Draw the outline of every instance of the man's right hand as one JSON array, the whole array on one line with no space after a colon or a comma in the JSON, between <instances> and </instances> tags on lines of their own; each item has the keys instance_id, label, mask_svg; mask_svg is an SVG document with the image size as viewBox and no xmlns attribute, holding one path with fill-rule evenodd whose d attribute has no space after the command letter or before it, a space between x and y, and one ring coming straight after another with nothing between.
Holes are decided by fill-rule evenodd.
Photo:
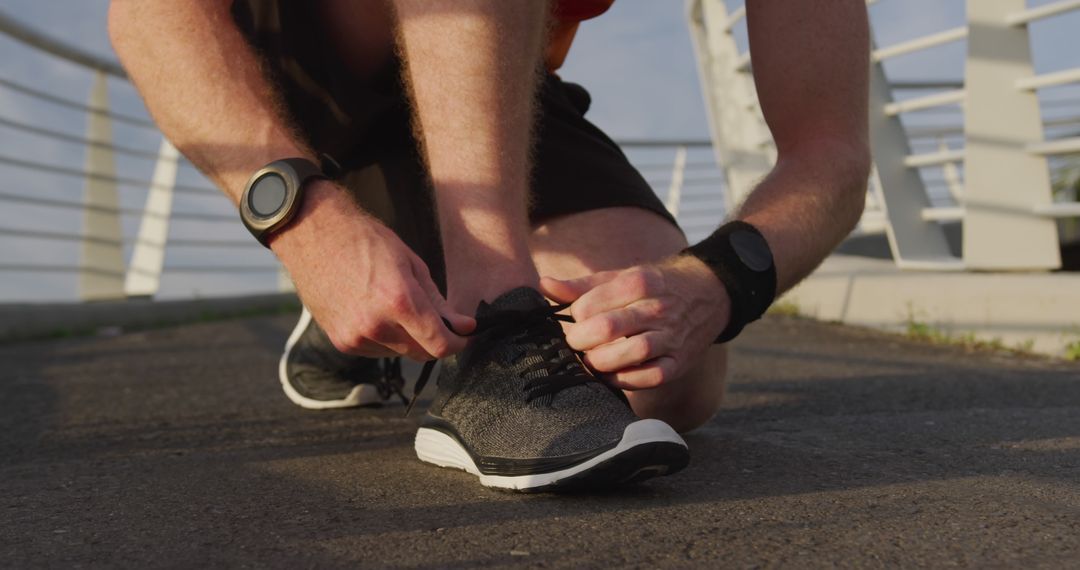
<instances>
[{"instance_id":1,"label":"man's right hand","mask_svg":"<svg viewBox=\"0 0 1080 570\"><path fill-rule=\"evenodd\" d=\"M270 245L290 273L302 301L339 351L369 357L401 355L421 361L449 356L464 348L466 340L448 329L442 319L448 320L457 333L469 333L475 328L475 320L452 309L433 282L426 264L387 227L358 208L344 189L329 181L315 181L307 189L302 208L290 224L271 238Z\"/></svg>"}]
</instances>

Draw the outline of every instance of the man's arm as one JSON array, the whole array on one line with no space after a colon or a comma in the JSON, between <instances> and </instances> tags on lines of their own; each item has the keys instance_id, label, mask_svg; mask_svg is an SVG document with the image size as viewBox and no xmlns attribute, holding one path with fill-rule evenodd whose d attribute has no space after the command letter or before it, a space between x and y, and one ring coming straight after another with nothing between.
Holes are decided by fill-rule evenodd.
<instances>
[{"instance_id":1,"label":"man's arm","mask_svg":"<svg viewBox=\"0 0 1080 570\"><path fill-rule=\"evenodd\" d=\"M869 168L868 115L869 30L864 0L833 0L826 2L778 2L771 0L747 0L747 14L755 77L762 108L778 148L778 164L738 211L736 218L756 226L767 238L777 270L778 292L788 289L811 272L854 227L862 210ZM585 351L586 362L624 389L652 388L682 376L725 327L731 313L726 288L702 261L685 255L662 264L601 273L575 281L542 280L546 294L565 302L573 301L572 314L578 322L570 327L566 338L573 348Z\"/></svg>"},{"instance_id":2,"label":"man's arm","mask_svg":"<svg viewBox=\"0 0 1080 570\"><path fill-rule=\"evenodd\" d=\"M740 207L736 218L752 224L764 234L772 249L778 276L778 293L789 289L805 277L852 231L862 213L870 164L868 120L869 32L866 8L863 0L831 0L827 2L775 2L767 0L748 0L747 18L754 73L760 103L778 150L777 166Z\"/></svg>"},{"instance_id":3,"label":"man's arm","mask_svg":"<svg viewBox=\"0 0 1080 570\"><path fill-rule=\"evenodd\" d=\"M172 143L237 204L249 175L269 162L286 157L316 158L287 124L273 86L265 78L258 58L233 23L228 0L114 0L109 8L110 39L158 125ZM449 318L458 330L468 330L472 319L451 312L427 273L427 267L389 230L360 210L342 188L321 180L311 185L295 221L273 238L270 245L288 269L305 304L340 350L376 356L390 351L420 359L442 356L460 349L465 342L444 327L438 314Z\"/></svg>"},{"instance_id":4,"label":"man's arm","mask_svg":"<svg viewBox=\"0 0 1080 570\"><path fill-rule=\"evenodd\" d=\"M136 0L115 0L110 4L109 21L112 43L159 127L186 156L237 204L249 176L264 165L283 156L315 158L283 120L276 94L264 76L260 61L232 21L229 0L203 0L171 2Z\"/></svg>"}]
</instances>

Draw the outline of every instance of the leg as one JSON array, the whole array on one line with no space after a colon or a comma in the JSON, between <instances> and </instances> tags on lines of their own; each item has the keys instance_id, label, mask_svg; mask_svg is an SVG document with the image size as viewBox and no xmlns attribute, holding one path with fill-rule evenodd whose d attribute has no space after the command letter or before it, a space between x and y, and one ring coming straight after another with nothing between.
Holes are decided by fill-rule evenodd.
<instances>
[{"instance_id":1,"label":"leg","mask_svg":"<svg viewBox=\"0 0 1080 570\"><path fill-rule=\"evenodd\" d=\"M682 234L667 221L652 212L637 207L619 207L574 213L546 221L535 228L530 240L536 266L541 275L564 279L579 277L600 271L624 268L663 259L683 249L687 244ZM661 419L682 433L695 428L709 420L718 409L724 395L727 354L726 345L712 346L691 371L682 378L653 390L625 392L638 417Z\"/></svg>"},{"instance_id":2,"label":"leg","mask_svg":"<svg viewBox=\"0 0 1080 570\"><path fill-rule=\"evenodd\" d=\"M480 299L490 300L514 286L538 286L538 276L529 256L526 205L535 90L547 17L547 2L506 2L502 0L397 0L400 37L421 142L434 184L447 271L449 302L460 311L471 313Z\"/></svg>"}]
</instances>

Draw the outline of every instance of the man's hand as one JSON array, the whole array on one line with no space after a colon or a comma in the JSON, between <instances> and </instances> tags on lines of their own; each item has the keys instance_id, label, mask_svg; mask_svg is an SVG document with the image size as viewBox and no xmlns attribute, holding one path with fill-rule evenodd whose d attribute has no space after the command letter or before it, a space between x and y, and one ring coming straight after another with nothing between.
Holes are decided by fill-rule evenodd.
<instances>
[{"instance_id":1,"label":"man's hand","mask_svg":"<svg viewBox=\"0 0 1080 570\"><path fill-rule=\"evenodd\" d=\"M558 302L571 303L570 311L576 322L567 326L567 342L573 349L583 351L586 364L615 386L627 390L649 389L671 381L683 375L726 326L730 311L726 289L712 271L701 261L691 257L677 257L659 264L637 266L623 270L602 272L578 279L562 281L546 277L540 282L543 293Z\"/></svg>"},{"instance_id":2,"label":"man's hand","mask_svg":"<svg viewBox=\"0 0 1080 570\"><path fill-rule=\"evenodd\" d=\"M420 360L445 357L461 350L467 341L447 329L441 318L447 319L458 333L469 333L475 326L475 319L452 310L435 285L424 262L388 228L356 207L344 189L327 182L311 184L296 220L272 239L271 246L289 271L304 303L338 350L352 354L372 357L400 355Z\"/></svg>"}]
</instances>

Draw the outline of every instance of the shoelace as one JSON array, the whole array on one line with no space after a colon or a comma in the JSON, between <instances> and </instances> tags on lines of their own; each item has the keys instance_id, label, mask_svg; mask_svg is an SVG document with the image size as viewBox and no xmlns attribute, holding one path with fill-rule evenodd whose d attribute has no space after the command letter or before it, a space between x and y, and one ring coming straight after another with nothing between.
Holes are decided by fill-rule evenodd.
<instances>
[{"instance_id":1,"label":"shoelace","mask_svg":"<svg viewBox=\"0 0 1080 570\"><path fill-rule=\"evenodd\" d=\"M527 357L539 356L540 360L520 373L523 377L528 372L544 372L544 374L527 381L523 388L526 392L526 401L530 402L543 396L552 395L571 387L589 382L591 378L578 358L577 353L570 348L561 334L561 330L551 330L559 326L557 321L574 322L572 316L557 314L567 308L569 304L558 304L522 311L503 311L478 319L476 327L472 333L459 335L469 337L496 333L510 329L522 331L517 342L532 344L536 347L525 352ZM414 392L405 413L409 414L427 383L437 360L430 360L425 363L415 385ZM453 330L449 322L444 320L447 327Z\"/></svg>"},{"instance_id":2,"label":"shoelace","mask_svg":"<svg viewBox=\"0 0 1080 570\"><path fill-rule=\"evenodd\" d=\"M404 393L405 379L402 373L401 357L390 357L381 359L381 377L376 384L380 397L385 400L395 395L400 398L403 404L409 405L410 400Z\"/></svg>"}]
</instances>

